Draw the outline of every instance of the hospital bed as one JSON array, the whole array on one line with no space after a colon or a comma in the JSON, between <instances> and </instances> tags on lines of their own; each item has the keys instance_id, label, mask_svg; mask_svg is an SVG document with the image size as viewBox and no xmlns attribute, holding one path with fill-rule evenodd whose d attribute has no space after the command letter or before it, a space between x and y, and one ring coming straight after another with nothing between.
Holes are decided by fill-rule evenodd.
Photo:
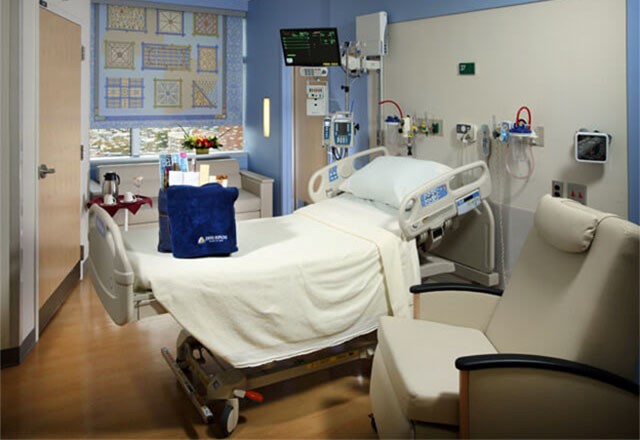
<instances>
[{"instance_id":1,"label":"hospital bed","mask_svg":"<svg viewBox=\"0 0 640 440\"><path fill-rule=\"evenodd\" d=\"M378 318L383 315L410 316L413 310L408 287L418 283L430 266L442 269L444 262L420 259L420 251L437 243L456 216L481 209L492 189L486 164L478 162L447 171L406 195L398 209L340 191L340 185L357 172L356 166L371 156L388 154L385 148L376 148L351 156L319 170L310 181L310 193L315 203L286 216L237 222L238 252L227 258L175 259L170 255L156 252L157 228L138 229L124 233L105 211L94 204L90 210L88 271L98 295L114 322L120 325L167 310L184 329L178 337L176 359L163 347L162 354L201 416L208 423L218 421L223 434L229 435L237 425L240 398L261 399L255 388L372 355ZM222 408L215 416L209 404L214 401L223 402Z\"/></svg>"}]
</instances>

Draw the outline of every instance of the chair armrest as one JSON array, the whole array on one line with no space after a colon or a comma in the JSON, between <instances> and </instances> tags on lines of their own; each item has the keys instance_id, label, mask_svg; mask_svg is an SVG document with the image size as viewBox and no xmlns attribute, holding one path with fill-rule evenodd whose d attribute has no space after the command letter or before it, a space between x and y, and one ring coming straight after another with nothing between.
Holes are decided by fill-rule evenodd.
<instances>
[{"instance_id":1,"label":"chair armrest","mask_svg":"<svg viewBox=\"0 0 640 440\"><path fill-rule=\"evenodd\" d=\"M456 360L456 366L460 371L460 437L485 437L502 438L511 437L542 438L638 438L638 384L613 373L580 363L549 357L521 354L494 354L461 357Z\"/></svg>"},{"instance_id":2,"label":"chair armrest","mask_svg":"<svg viewBox=\"0 0 640 440\"><path fill-rule=\"evenodd\" d=\"M423 284L410 287L410 292L414 294L418 294L437 291L462 291L478 293L483 293L491 295L501 296L503 292L501 289L470 284L458 283L433 283L429 284Z\"/></svg>"},{"instance_id":3,"label":"chair armrest","mask_svg":"<svg viewBox=\"0 0 640 440\"><path fill-rule=\"evenodd\" d=\"M497 289L467 284L445 283L437 283L412 286L409 290L416 295L414 304L415 318L476 329L484 332L500 299L501 291Z\"/></svg>"},{"instance_id":4,"label":"chair armrest","mask_svg":"<svg viewBox=\"0 0 640 440\"><path fill-rule=\"evenodd\" d=\"M259 197L261 206L260 211L260 217L271 217L273 214L273 179L248 170L240 170L241 184L241 188Z\"/></svg>"},{"instance_id":5,"label":"chair armrest","mask_svg":"<svg viewBox=\"0 0 640 440\"><path fill-rule=\"evenodd\" d=\"M639 396L640 390L640 385L637 383L609 371L581 363L559 358L544 356L525 354L515 354L501 353L497 354L477 355L461 357L456 360L455 365L459 370L470 371L494 368L527 368L563 372L581 376L600 381L627 391Z\"/></svg>"}]
</instances>

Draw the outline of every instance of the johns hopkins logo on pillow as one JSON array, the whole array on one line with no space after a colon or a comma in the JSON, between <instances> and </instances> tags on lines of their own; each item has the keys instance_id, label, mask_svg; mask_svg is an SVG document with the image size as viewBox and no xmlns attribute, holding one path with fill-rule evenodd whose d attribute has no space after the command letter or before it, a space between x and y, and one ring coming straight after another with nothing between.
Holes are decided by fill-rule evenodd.
<instances>
[{"instance_id":1,"label":"johns hopkins logo on pillow","mask_svg":"<svg viewBox=\"0 0 640 440\"><path fill-rule=\"evenodd\" d=\"M208 243L220 243L224 242L228 240L228 236L220 234L220 235L203 236L199 237L198 242L199 246L200 245Z\"/></svg>"}]
</instances>

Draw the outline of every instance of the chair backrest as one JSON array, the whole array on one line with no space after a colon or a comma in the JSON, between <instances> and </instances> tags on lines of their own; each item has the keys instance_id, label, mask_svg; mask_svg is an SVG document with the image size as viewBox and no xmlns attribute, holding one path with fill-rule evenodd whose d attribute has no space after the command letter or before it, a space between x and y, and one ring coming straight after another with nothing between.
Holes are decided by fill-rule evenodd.
<instances>
[{"instance_id":1,"label":"chair backrest","mask_svg":"<svg viewBox=\"0 0 640 440\"><path fill-rule=\"evenodd\" d=\"M501 300L487 328L486 334L499 352L507 353L514 352L552 356L584 363L608 370L635 381L638 356L639 334L639 247L640 227L612 215L585 207L573 201L545 196L537 207L535 219Z\"/></svg>"}]
</instances>

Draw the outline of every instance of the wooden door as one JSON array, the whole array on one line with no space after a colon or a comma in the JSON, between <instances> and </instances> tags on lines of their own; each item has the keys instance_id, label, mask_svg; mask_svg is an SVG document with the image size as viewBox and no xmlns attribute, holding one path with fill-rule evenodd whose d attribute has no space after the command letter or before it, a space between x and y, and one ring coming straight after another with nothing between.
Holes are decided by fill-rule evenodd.
<instances>
[{"instance_id":1,"label":"wooden door","mask_svg":"<svg viewBox=\"0 0 640 440\"><path fill-rule=\"evenodd\" d=\"M311 176L315 171L327 164L327 152L322 147L322 130L323 116L307 116L307 96L306 89L307 83L315 85L327 85L327 78L314 78L301 76L299 67L295 67L294 72L294 178L295 209L305 203L311 203L308 191L308 183Z\"/></svg>"},{"instance_id":2,"label":"wooden door","mask_svg":"<svg viewBox=\"0 0 640 440\"><path fill-rule=\"evenodd\" d=\"M81 30L80 26L41 7L40 12L39 87L39 166L45 165L56 172L39 179L38 232L38 273L39 309L43 306L74 270L80 259L81 190L80 185L81 161L80 152L81 88Z\"/></svg>"}]
</instances>

